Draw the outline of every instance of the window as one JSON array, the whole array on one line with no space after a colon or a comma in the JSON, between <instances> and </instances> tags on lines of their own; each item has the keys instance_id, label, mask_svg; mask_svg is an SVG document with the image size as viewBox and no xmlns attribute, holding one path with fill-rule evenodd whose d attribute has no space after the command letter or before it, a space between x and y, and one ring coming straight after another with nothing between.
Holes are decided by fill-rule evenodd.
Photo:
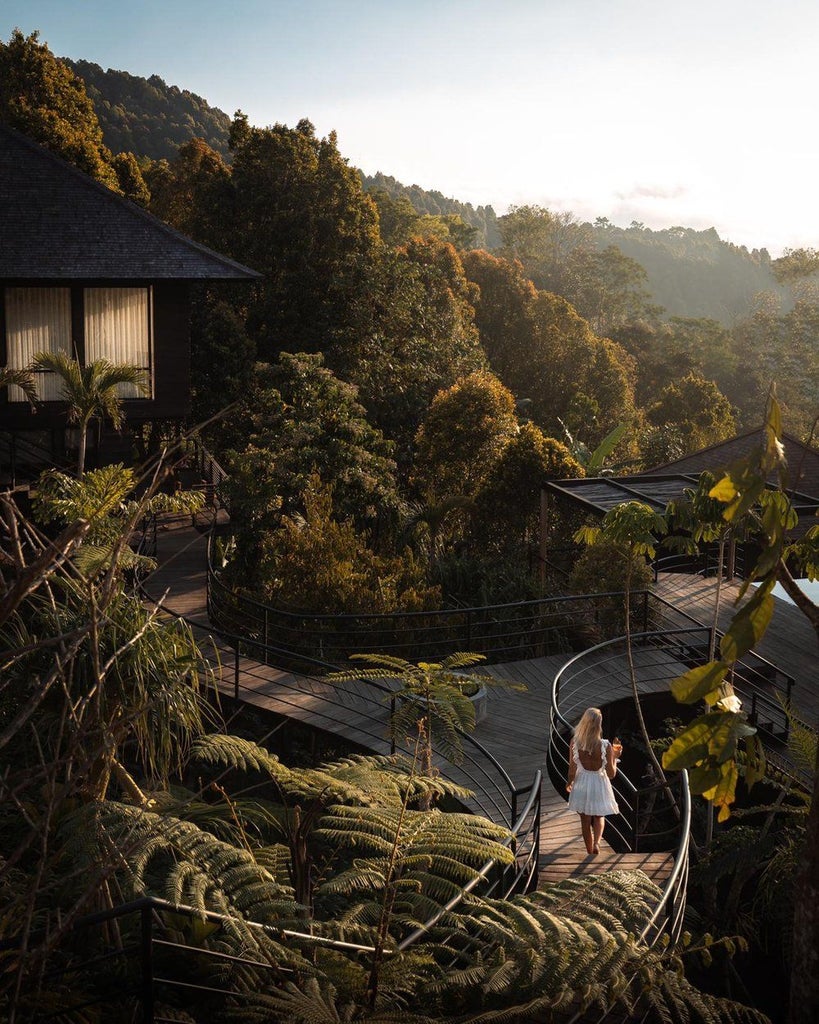
<instances>
[{"instance_id":1,"label":"window","mask_svg":"<svg viewBox=\"0 0 819 1024\"><path fill-rule=\"evenodd\" d=\"M5 289L6 363L10 369L26 369L38 352L71 352L71 292L69 288L9 287ZM36 379L38 397L44 401L60 399L60 382L52 372L37 372ZM25 401L25 396L19 387L9 387L8 398L10 402Z\"/></svg>"},{"instance_id":2,"label":"window","mask_svg":"<svg viewBox=\"0 0 819 1024\"><path fill-rule=\"evenodd\" d=\"M148 392L142 392L132 385L120 385L118 391L121 398L151 398L153 393L152 368L152 292L148 287L91 287L83 289L64 287L6 287L5 293L6 365L12 369L26 369L37 353L62 351L69 355L84 351L85 364L103 358L114 364L130 363L144 370ZM52 372L38 372L35 376L38 398L44 401L60 400L60 382ZM8 402L25 402L24 393L18 387L9 387Z\"/></svg>"},{"instance_id":3,"label":"window","mask_svg":"<svg viewBox=\"0 0 819 1024\"><path fill-rule=\"evenodd\" d=\"M144 370L148 393L143 393L132 385L120 385L118 391L121 398L138 398L151 397L152 391L150 292L148 288L95 287L84 289L85 359L87 363L103 357L115 364L132 364Z\"/></svg>"}]
</instances>

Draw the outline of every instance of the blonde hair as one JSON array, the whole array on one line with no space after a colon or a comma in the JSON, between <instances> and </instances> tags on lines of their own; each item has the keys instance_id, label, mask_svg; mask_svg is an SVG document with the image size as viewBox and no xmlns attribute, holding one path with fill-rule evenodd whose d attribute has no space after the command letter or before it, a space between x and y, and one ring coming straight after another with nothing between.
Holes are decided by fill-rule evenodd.
<instances>
[{"instance_id":1,"label":"blonde hair","mask_svg":"<svg viewBox=\"0 0 819 1024\"><path fill-rule=\"evenodd\" d=\"M601 747L602 733L602 714L599 708L591 707L584 712L574 731L574 740L578 749L589 753L597 753Z\"/></svg>"}]
</instances>

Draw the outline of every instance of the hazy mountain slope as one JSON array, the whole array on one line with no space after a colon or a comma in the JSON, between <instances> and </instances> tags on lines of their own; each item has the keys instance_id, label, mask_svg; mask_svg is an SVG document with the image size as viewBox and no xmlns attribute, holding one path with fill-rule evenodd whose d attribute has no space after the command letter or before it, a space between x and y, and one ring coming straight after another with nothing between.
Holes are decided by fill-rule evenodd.
<instances>
[{"instance_id":1,"label":"hazy mountain slope","mask_svg":"<svg viewBox=\"0 0 819 1024\"><path fill-rule=\"evenodd\" d=\"M667 316L710 317L729 326L752 311L755 296L762 292L773 292L780 296L786 305L790 305L790 292L776 283L771 268L771 258L766 249L748 251L744 246L737 246L721 239L715 229L697 230L681 227L653 231L638 224L624 229L599 220L595 226L595 234L600 248L614 244L626 255L638 261L645 269L648 277L647 286L653 302L665 308Z\"/></svg>"},{"instance_id":2,"label":"hazy mountain slope","mask_svg":"<svg viewBox=\"0 0 819 1024\"><path fill-rule=\"evenodd\" d=\"M645 267L651 301L665 309L668 316L709 317L728 325L749 314L758 292L775 292L790 306L789 291L778 286L771 271L770 257L765 249L751 251L720 239L714 228L702 231L681 227L653 231L640 225L620 229L602 218L592 227L600 249L612 244ZM66 61L84 80L102 126L106 144L115 152L129 151L143 157L173 159L179 146L194 136L200 138L228 158L227 142L231 119L227 114L191 92L166 83L157 75L145 78L110 69L106 71L90 61ZM497 216L491 205L477 207L417 185L408 186L380 172L370 176L360 172L366 190L382 189L395 198L405 196L419 214L443 215L455 213L476 230L475 245L496 250L501 242Z\"/></svg>"},{"instance_id":3,"label":"hazy mountain slope","mask_svg":"<svg viewBox=\"0 0 819 1024\"><path fill-rule=\"evenodd\" d=\"M220 109L212 107L200 96L166 83L157 75L146 78L111 69L104 71L99 65L86 61L73 61L62 58L84 81L101 124L106 145L114 152L130 151L139 157L174 159L179 146L193 137L203 138L212 148L228 156L227 142L231 118Z\"/></svg>"},{"instance_id":4,"label":"hazy mountain slope","mask_svg":"<svg viewBox=\"0 0 819 1024\"><path fill-rule=\"evenodd\" d=\"M373 175L362 174L363 185L368 191L382 189L394 198L406 196L418 214L437 215L457 214L466 223L477 230L475 245L482 248L493 249L500 245L500 237L497 226L497 218L492 206L473 206L445 196L440 191L426 190L417 185L407 186L398 181L394 177L378 172Z\"/></svg>"}]
</instances>

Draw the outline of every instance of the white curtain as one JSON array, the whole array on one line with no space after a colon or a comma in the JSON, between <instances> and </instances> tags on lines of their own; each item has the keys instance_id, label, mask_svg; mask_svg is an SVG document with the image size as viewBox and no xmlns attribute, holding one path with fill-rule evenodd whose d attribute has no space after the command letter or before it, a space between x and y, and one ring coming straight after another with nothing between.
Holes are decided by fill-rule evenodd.
<instances>
[{"instance_id":1,"label":"white curtain","mask_svg":"<svg viewBox=\"0 0 819 1024\"><path fill-rule=\"evenodd\" d=\"M151 343L149 288L95 287L84 289L85 347L86 364L102 357L115 364L132 364L144 370L149 392L144 394L131 385L120 385L118 391L122 398L150 397L152 390Z\"/></svg>"},{"instance_id":2,"label":"white curtain","mask_svg":"<svg viewBox=\"0 0 819 1024\"><path fill-rule=\"evenodd\" d=\"M13 369L26 369L39 352L64 352L71 355L71 294L68 288L7 287L5 291L7 366ZM37 396L44 401L60 399L60 380L51 372L36 373ZM10 402L25 401L25 396L19 387L9 387L8 398Z\"/></svg>"}]
</instances>

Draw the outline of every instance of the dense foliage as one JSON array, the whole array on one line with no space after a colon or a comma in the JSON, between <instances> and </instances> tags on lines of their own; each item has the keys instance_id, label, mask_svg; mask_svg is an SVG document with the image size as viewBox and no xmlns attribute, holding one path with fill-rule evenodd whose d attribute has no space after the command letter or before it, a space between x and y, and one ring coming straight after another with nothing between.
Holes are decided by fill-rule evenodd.
<instances>
[{"instance_id":1,"label":"dense foliage","mask_svg":"<svg viewBox=\"0 0 819 1024\"><path fill-rule=\"evenodd\" d=\"M143 195L137 172L129 162L119 164L126 179L137 178L136 182L125 181L131 187L122 187L111 151L104 143L96 111L82 81L40 41L36 32L26 37L16 28L6 44L0 39L0 121L29 136L100 182L135 199Z\"/></svg>"},{"instance_id":2,"label":"dense foliage","mask_svg":"<svg viewBox=\"0 0 819 1024\"><path fill-rule=\"evenodd\" d=\"M149 895L169 902L153 911L151 924L166 940L153 946L153 975L182 981L180 994L158 981L155 1012L169 1019L226 1022L241 1018L277 1024L325 1020L487 1021L570 1018L578 1009L611 1005L664 1021L671 1007L684 1008L690 1020L766 1024L758 1013L699 992L684 978L681 954L651 953L634 940L659 893L639 872L572 881L508 901L485 899L476 890L461 903L449 903L486 863L514 864L507 830L481 817L441 810L440 800L467 796L414 758L357 756L292 769L268 751L264 742L226 732L216 702L206 700L214 671L182 624L164 621L129 590L119 556L154 496L132 497L133 476L113 468L63 483L46 503L66 526L52 543L41 537L9 496L0 497L4 522L12 527L0 564L0 633L3 655L1 727L5 769L0 780L0 886L6 911L0 920L4 952L0 1009L10 1022L41 1018L56 1006L67 1021L103 1007L106 1019L128 1019L137 1007L131 994L138 930L128 915L101 928L82 917ZM452 670L476 659L462 655L438 665L404 665L387 658L372 673L404 675L408 697L430 693L439 729L443 698L464 700ZM90 573L81 567L89 522L114 545ZM436 922L412 946L399 944L434 913ZM417 713L404 704L405 726L410 729Z\"/></svg>"},{"instance_id":3,"label":"dense foliage","mask_svg":"<svg viewBox=\"0 0 819 1024\"><path fill-rule=\"evenodd\" d=\"M95 63L84 60L73 61L63 58L64 62L82 79L98 116L106 145L115 152L126 150L153 160L172 159L180 147L194 137L201 139L224 156L228 153L228 137L230 118L222 111L209 105L202 97L173 85L168 85L158 74L145 78L109 68L105 70Z\"/></svg>"}]
</instances>

